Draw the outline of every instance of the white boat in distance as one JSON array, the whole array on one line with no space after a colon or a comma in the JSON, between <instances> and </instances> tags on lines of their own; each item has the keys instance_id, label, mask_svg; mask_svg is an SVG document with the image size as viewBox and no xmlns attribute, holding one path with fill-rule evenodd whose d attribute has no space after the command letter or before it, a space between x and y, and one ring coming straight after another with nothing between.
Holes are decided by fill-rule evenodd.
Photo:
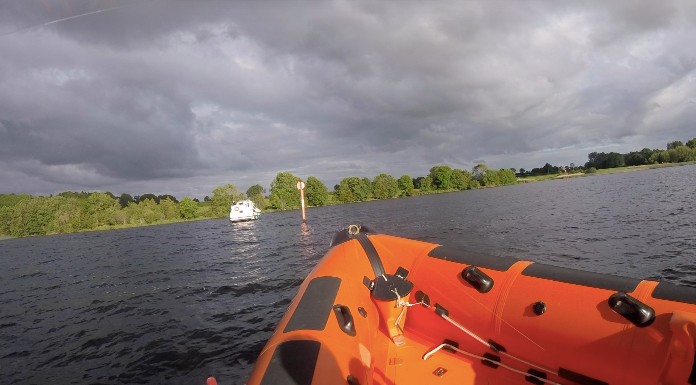
<instances>
[{"instance_id":1,"label":"white boat in distance","mask_svg":"<svg viewBox=\"0 0 696 385\"><path fill-rule=\"evenodd\" d=\"M255 220L259 218L262 211L256 207L253 201L249 200L242 200L244 201L235 202L231 205L230 214L230 222L237 222Z\"/></svg>"}]
</instances>

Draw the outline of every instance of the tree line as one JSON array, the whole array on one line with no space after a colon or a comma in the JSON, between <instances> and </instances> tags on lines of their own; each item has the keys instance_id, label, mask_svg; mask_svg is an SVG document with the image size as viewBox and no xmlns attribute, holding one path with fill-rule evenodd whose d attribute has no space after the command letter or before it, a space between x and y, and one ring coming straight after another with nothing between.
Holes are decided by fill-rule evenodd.
<instances>
[{"instance_id":1,"label":"tree line","mask_svg":"<svg viewBox=\"0 0 696 385\"><path fill-rule=\"evenodd\" d=\"M163 223L185 220L226 217L233 202L250 198L261 210L288 210L300 208L300 193L295 184L302 178L285 171L278 173L272 182L269 195L259 183L242 192L231 183L214 188L211 196L206 196L203 202L185 196L181 201L170 195L145 194L133 196L125 193L117 196L109 192L63 192L53 196L32 196L28 194L0 194L0 234L17 237L74 232ZM438 192L455 191L517 183L514 173L510 169L493 170L480 163L470 171L452 168L446 165L433 166L427 176L414 178L404 174L398 179L388 174L382 173L371 179L356 176L343 178L331 191L317 178L311 175L305 182L306 203L311 206L356 202Z\"/></svg>"},{"instance_id":2,"label":"tree line","mask_svg":"<svg viewBox=\"0 0 696 385\"><path fill-rule=\"evenodd\" d=\"M509 169L494 170L489 168L484 164L479 164L470 171L458 169L454 169L447 165L433 166L427 176L413 178L408 175L403 175L398 178L383 172L372 179L357 176L345 177L329 191L325 184L315 177L311 176L306 181L305 194L308 206L320 206L337 203L349 203L392 198L439 192L459 191L482 187L488 187L515 184L517 180L513 171ZM260 193L256 196L258 206L279 210L296 209L300 207L300 194L296 187L296 183L300 178L288 172L279 172L271 184L270 194L266 200Z\"/></svg>"},{"instance_id":3,"label":"tree line","mask_svg":"<svg viewBox=\"0 0 696 385\"><path fill-rule=\"evenodd\" d=\"M639 151L635 151L624 154L613 152L608 153L600 152L593 152L588 155L589 161L585 164L585 168L603 169L621 167L668 163L678 163L683 162L696 161L696 137L684 143L680 141L674 141L667 144L667 150L645 148Z\"/></svg>"},{"instance_id":4,"label":"tree line","mask_svg":"<svg viewBox=\"0 0 696 385\"><path fill-rule=\"evenodd\" d=\"M599 169L605 169L621 167L671 163L676 163L696 161L696 137L689 140L685 143L681 141L673 141L667 144L667 149L656 149L644 148L639 151L633 151L626 153L608 152L593 152L588 155L588 161L582 166L576 166L572 163L568 166L553 166L548 163L541 167L530 170L520 169L516 176L528 176L552 174L558 174L566 172L576 173L577 172L592 173Z\"/></svg>"},{"instance_id":5,"label":"tree line","mask_svg":"<svg viewBox=\"0 0 696 385\"><path fill-rule=\"evenodd\" d=\"M278 173L271 183L269 193L258 183L243 192L239 191L232 183L218 186L201 202L186 196L180 201L170 195L145 194L133 196L125 193L117 196L109 192L65 192L52 196L32 196L28 194L0 194L0 234L18 237L144 225L194 219L226 217L233 202L250 198L261 210L290 210L300 208L300 193L295 184L302 178L286 171ZM588 162L583 166L553 166L547 163L542 167L516 173L514 169L490 169L484 164L478 164L469 171L442 165L432 166L427 175L414 178L405 174L397 178L383 172L372 179L356 176L345 177L330 191L324 183L314 176L308 177L305 182L306 203L310 206L358 202L380 199L508 185L517 183L517 176L541 174L558 174L564 172L591 172L597 169L674 162L696 161L696 137L684 143L675 141L668 144L665 150L647 148L625 154L596 152L588 154Z\"/></svg>"}]
</instances>

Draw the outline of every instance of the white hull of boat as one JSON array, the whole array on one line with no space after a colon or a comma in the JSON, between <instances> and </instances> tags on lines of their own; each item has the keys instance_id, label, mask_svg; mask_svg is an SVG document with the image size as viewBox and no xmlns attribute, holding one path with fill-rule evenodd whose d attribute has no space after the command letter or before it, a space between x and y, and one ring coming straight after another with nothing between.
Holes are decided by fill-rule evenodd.
<instances>
[{"instance_id":1,"label":"white hull of boat","mask_svg":"<svg viewBox=\"0 0 696 385\"><path fill-rule=\"evenodd\" d=\"M261 210L257 208L253 202L249 200L244 200L233 204L230 209L230 222L236 222L249 221L259 219L261 212Z\"/></svg>"}]
</instances>

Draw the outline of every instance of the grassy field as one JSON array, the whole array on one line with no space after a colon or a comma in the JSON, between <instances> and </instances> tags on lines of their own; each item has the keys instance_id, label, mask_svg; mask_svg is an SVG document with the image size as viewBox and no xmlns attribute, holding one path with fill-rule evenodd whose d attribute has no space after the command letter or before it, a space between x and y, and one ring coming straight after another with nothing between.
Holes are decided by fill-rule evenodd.
<instances>
[{"instance_id":1,"label":"grassy field","mask_svg":"<svg viewBox=\"0 0 696 385\"><path fill-rule=\"evenodd\" d=\"M599 175L619 173L651 169L655 169L691 165L696 164L696 162L690 162L657 164L652 165L630 166L606 169L600 169L593 173L585 173L563 174L537 175L518 178L519 183L533 182L547 180L563 179L577 177L587 177L595 175Z\"/></svg>"}]
</instances>

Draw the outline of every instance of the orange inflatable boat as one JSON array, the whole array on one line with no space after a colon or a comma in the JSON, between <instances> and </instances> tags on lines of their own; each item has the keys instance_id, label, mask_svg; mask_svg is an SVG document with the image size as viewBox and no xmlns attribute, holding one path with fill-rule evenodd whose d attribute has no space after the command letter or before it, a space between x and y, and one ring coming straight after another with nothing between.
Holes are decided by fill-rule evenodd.
<instances>
[{"instance_id":1,"label":"orange inflatable boat","mask_svg":"<svg viewBox=\"0 0 696 385\"><path fill-rule=\"evenodd\" d=\"M483 256L440 245L374 233L364 227L353 225L336 234L329 251L301 285L298 293L258 358L248 384L341 384L360 385L443 384L480 385L546 384L677 385L696 384L695 344L696 340L696 289L667 283L619 277L575 270L510 258Z\"/></svg>"}]
</instances>

